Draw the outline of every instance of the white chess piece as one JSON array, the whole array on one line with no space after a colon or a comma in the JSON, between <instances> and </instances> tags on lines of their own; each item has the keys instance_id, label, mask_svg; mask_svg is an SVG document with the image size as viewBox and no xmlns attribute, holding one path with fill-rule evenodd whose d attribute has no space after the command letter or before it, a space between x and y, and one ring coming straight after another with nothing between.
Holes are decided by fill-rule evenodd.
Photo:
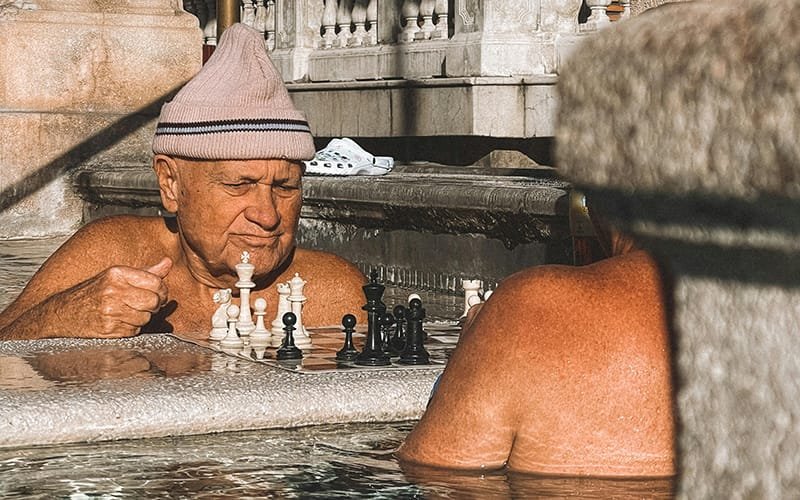
<instances>
[{"instance_id":1,"label":"white chess piece","mask_svg":"<svg viewBox=\"0 0 800 500\"><path fill-rule=\"evenodd\" d=\"M227 320L227 309L231 302L232 298L231 289L221 289L214 293L213 298L215 303L220 304L214 313L211 320L212 328L209 333L209 340L216 341L222 340L227 334L228 327Z\"/></svg>"},{"instance_id":2,"label":"white chess piece","mask_svg":"<svg viewBox=\"0 0 800 500\"><path fill-rule=\"evenodd\" d=\"M224 350L239 350L244 344L237 334L236 324L238 315L240 314L240 308L234 304L228 306L227 313L228 330L225 338L220 341L220 347Z\"/></svg>"},{"instance_id":3,"label":"white chess piece","mask_svg":"<svg viewBox=\"0 0 800 500\"><path fill-rule=\"evenodd\" d=\"M303 293L304 286L307 282L300 277L298 272L289 282L291 292L288 299L291 306L291 310L295 315L297 319L295 326L294 337L294 342L297 347L301 349L306 349L312 346L310 336L303 323L302 318L302 310L307 298Z\"/></svg>"},{"instance_id":4,"label":"white chess piece","mask_svg":"<svg viewBox=\"0 0 800 500\"><path fill-rule=\"evenodd\" d=\"M275 319L271 322L271 334L272 332L271 343L271 347L280 347L284 336L283 326L284 327L282 319L284 314L291 311L291 305L288 298L291 292L289 283L286 282L277 284L278 300L277 311Z\"/></svg>"},{"instance_id":5,"label":"white chess piece","mask_svg":"<svg viewBox=\"0 0 800 500\"><path fill-rule=\"evenodd\" d=\"M264 317L266 313L267 301L262 298L257 298L254 303L255 310L254 315L256 318L255 328L250 335L250 343L249 347L255 352L256 358L260 360L264 358L265 350L270 344L271 332L265 328Z\"/></svg>"},{"instance_id":6,"label":"white chess piece","mask_svg":"<svg viewBox=\"0 0 800 500\"><path fill-rule=\"evenodd\" d=\"M244 251L241 255L241 263L235 266L237 274L239 280L234 284L240 291L240 310L237 324L237 328L245 344L246 344L250 334L255 328L251 315L250 300L250 289L254 288L255 284L251 279L255 269L254 265L249 263L250 256L248 251Z\"/></svg>"},{"instance_id":7,"label":"white chess piece","mask_svg":"<svg viewBox=\"0 0 800 500\"><path fill-rule=\"evenodd\" d=\"M416 293L412 293L408 295L407 302L409 305L411 301L416 298L417 299L421 301L421 298L419 294Z\"/></svg>"},{"instance_id":8,"label":"white chess piece","mask_svg":"<svg viewBox=\"0 0 800 500\"><path fill-rule=\"evenodd\" d=\"M488 300L493 293L493 290L488 290L484 292L483 299L484 302Z\"/></svg>"},{"instance_id":9,"label":"white chess piece","mask_svg":"<svg viewBox=\"0 0 800 500\"><path fill-rule=\"evenodd\" d=\"M465 294L464 303L465 305L462 317L465 317L471 307L482 302L481 295L483 284L482 280L472 280L462 279L462 284Z\"/></svg>"}]
</instances>

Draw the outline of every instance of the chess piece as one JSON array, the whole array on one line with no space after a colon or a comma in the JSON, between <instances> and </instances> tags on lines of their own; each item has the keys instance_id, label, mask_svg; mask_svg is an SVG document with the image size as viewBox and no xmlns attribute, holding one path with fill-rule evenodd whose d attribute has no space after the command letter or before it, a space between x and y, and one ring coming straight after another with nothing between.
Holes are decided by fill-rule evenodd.
<instances>
[{"instance_id":1,"label":"chess piece","mask_svg":"<svg viewBox=\"0 0 800 500\"><path fill-rule=\"evenodd\" d=\"M483 282L480 280L472 280L462 279L462 286L464 290L464 311L461 317L465 317L471 307L481 302L481 295L483 286Z\"/></svg>"},{"instance_id":2,"label":"chess piece","mask_svg":"<svg viewBox=\"0 0 800 500\"><path fill-rule=\"evenodd\" d=\"M271 347L280 347L284 335L282 318L286 313L291 311L291 306L288 300L291 290L288 282L278 283L276 286L278 297L277 311L275 319L271 322L271 334L272 332L271 343Z\"/></svg>"},{"instance_id":3,"label":"chess piece","mask_svg":"<svg viewBox=\"0 0 800 500\"><path fill-rule=\"evenodd\" d=\"M409 365L423 365L430 364L429 354L424 347L424 332L422 326L423 321L425 317L425 311L419 299L412 299L406 312L407 331L406 336L406 344L397 363Z\"/></svg>"},{"instance_id":4,"label":"chess piece","mask_svg":"<svg viewBox=\"0 0 800 500\"><path fill-rule=\"evenodd\" d=\"M389 356L395 356L400 353L391 350L390 341L393 329L391 328L395 321L394 316L389 312L385 312L379 316L379 323L381 334L382 351Z\"/></svg>"},{"instance_id":5,"label":"chess piece","mask_svg":"<svg viewBox=\"0 0 800 500\"><path fill-rule=\"evenodd\" d=\"M386 310L386 306L381 300L385 287L377 282L377 272L373 270L370 274L370 282L362 287L366 298L368 302L361 308L367 311L368 325L367 335L364 348L355 360L355 364L365 366L383 366L392 364L390 358L387 354L383 352L380 325L380 317Z\"/></svg>"},{"instance_id":6,"label":"chess piece","mask_svg":"<svg viewBox=\"0 0 800 500\"><path fill-rule=\"evenodd\" d=\"M264 317L266 313L267 302L264 298L259 298L254 301L255 317L256 317L255 328L250 335L250 342L249 346L255 353L256 358L260 360L264 358L265 350L270 345L271 331L266 329L264 322Z\"/></svg>"},{"instance_id":7,"label":"chess piece","mask_svg":"<svg viewBox=\"0 0 800 500\"><path fill-rule=\"evenodd\" d=\"M255 325L252 320L250 304L250 290L255 287L255 283L251 279L255 269L255 266L249 262L250 256L249 252L243 251L241 255L241 262L235 266L238 280L235 284L236 288L240 290L240 311L237 326L239 333L246 345L250 334L255 329Z\"/></svg>"},{"instance_id":8,"label":"chess piece","mask_svg":"<svg viewBox=\"0 0 800 500\"><path fill-rule=\"evenodd\" d=\"M231 289L221 289L214 293L213 300L218 306L211 319L212 327L209 333L209 340L216 341L222 340L227 334L228 328L227 317L227 309L231 304L232 296Z\"/></svg>"},{"instance_id":9,"label":"chess piece","mask_svg":"<svg viewBox=\"0 0 800 500\"><path fill-rule=\"evenodd\" d=\"M352 338L356 323L356 319L354 315L350 314L345 314L342 319L343 332L345 333L345 339L343 348L336 352L336 361L353 361L358 356L359 352L354 346Z\"/></svg>"},{"instance_id":10,"label":"chess piece","mask_svg":"<svg viewBox=\"0 0 800 500\"><path fill-rule=\"evenodd\" d=\"M295 314L291 312L287 312L282 319L285 335L281 346L276 353L276 358L279 360L286 360L303 359L303 352L294 344L294 335L295 325L297 322L297 318Z\"/></svg>"},{"instance_id":11,"label":"chess piece","mask_svg":"<svg viewBox=\"0 0 800 500\"><path fill-rule=\"evenodd\" d=\"M234 304L232 304L227 309L227 314L228 330L225 338L220 341L220 347L224 350L238 350L242 348L243 344L242 340L237 334L237 319L240 313L240 308Z\"/></svg>"},{"instance_id":12,"label":"chess piece","mask_svg":"<svg viewBox=\"0 0 800 500\"><path fill-rule=\"evenodd\" d=\"M395 321L395 326L393 335L389 341L391 351L398 354L402 351L405 345L405 319L406 307L398 303L393 309L393 313Z\"/></svg>"},{"instance_id":13,"label":"chess piece","mask_svg":"<svg viewBox=\"0 0 800 500\"><path fill-rule=\"evenodd\" d=\"M484 302L488 300L493 293L493 290L488 290L484 292L483 299Z\"/></svg>"},{"instance_id":14,"label":"chess piece","mask_svg":"<svg viewBox=\"0 0 800 500\"><path fill-rule=\"evenodd\" d=\"M307 282L300 277L298 272L289 282L290 290L290 294L288 298L291 308L291 312L297 317L297 325L295 328L295 345L301 349L307 349L311 347L312 343L308 332L303 325L302 316L302 310L307 299L303 294L304 287Z\"/></svg>"}]
</instances>

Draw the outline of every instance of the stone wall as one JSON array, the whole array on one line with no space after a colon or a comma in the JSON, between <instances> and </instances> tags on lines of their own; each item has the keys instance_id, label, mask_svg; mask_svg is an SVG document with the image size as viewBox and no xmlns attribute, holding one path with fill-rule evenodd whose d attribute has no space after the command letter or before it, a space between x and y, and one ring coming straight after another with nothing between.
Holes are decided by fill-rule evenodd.
<instances>
[{"instance_id":1,"label":"stone wall","mask_svg":"<svg viewBox=\"0 0 800 500\"><path fill-rule=\"evenodd\" d=\"M39 236L70 232L80 223L82 204L73 191L67 176L70 171L80 166L138 164L149 163L153 126L163 98L196 73L201 63L201 35L196 18L182 12L178 0L131 0L124 2L98 2L87 0L39 1L0 2L0 127L3 131L3 140L0 144L0 238Z\"/></svg>"}]
</instances>

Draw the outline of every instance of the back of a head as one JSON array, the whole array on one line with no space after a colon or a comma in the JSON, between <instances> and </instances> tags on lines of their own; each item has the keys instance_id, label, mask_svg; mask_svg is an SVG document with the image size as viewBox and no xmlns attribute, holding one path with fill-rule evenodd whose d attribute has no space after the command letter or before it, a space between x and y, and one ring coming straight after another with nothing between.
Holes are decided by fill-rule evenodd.
<instances>
[{"instance_id":1,"label":"back of a head","mask_svg":"<svg viewBox=\"0 0 800 500\"><path fill-rule=\"evenodd\" d=\"M661 8L613 25L582 45L565 66L559 80L560 104L556 134L556 155L559 168L568 177L579 173L581 187L627 192L635 189L674 193L714 193L719 196L750 199L760 194L800 195L800 35L800 7L795 0L728 0L684 3L675 8Z\"/></svg>"}]
</instances>

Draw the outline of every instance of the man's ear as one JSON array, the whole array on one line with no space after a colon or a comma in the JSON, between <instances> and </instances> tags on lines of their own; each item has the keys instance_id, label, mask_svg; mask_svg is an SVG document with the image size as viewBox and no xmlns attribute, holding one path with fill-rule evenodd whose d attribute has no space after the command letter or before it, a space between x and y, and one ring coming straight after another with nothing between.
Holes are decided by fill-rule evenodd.
<instances>
[{"instance_id":1,"label":"man's ear","mask_svg":"<svg viewBox=\"0 0 800 500\"><path fill-rule=\"evenodd\" d=\"M166 155L159 154L154 157L153 162L153 167L157 176L162 204L167 211L173 213L177 213L178 209L178 192L179 194L178 167L176 161L172 158Z\"/></svg>"}]
</instances>

